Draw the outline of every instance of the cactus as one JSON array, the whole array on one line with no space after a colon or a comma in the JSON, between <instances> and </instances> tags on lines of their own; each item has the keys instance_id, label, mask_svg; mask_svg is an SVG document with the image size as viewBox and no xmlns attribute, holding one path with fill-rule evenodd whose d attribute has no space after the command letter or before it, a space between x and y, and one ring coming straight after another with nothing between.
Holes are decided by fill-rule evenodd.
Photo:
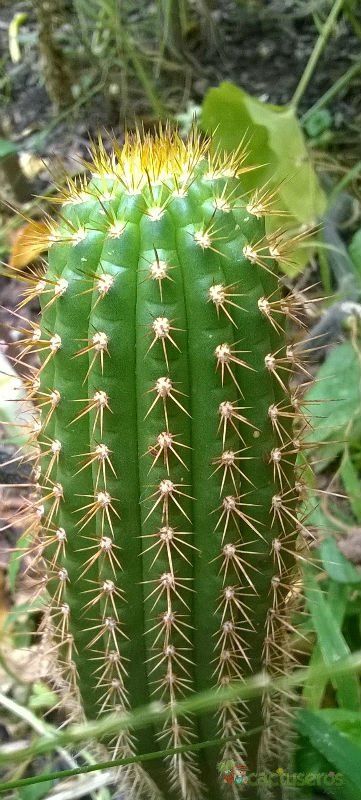
<instances>
[{"instance_id":1,"label":"cactus","mask_svg":"<svg viewBox=\"0 0 361 800\"><path fill-rule=\"evenodd\" d=\"M216 150L193 129L186 142L166 127L153 136L135 133L109 155L101 142L93 149L90 181L69 181L58 222L48 221L49 262L42 276L31 276L21 305L39 294L42 324L24 335L25 358L30 346L41 356L39 372L29 376L29 392L39 410L30 447L43 497L34 501L32 556L50 601L43 623L44 639L56 659L53 677L71 707L91 719L112 710L124 711L158 699L169 708L167 722L108 743L117 757L191 746L186 750L149 763L149 769L134 763L122 771L127 797L209 799L229 791L218 767L223 760L252 771L285 756L287 715L285 694L266 694L262 703L221 703L217 713L180 718L174 708L177 700L214 686L214 690L264 669L272 676L283 675L293 664L289 644L298 533L297 506L301 485L294 463L301 444L293 435L294 417L302 418L298 393L288 391L289 375L299 363L296 347L286 344L285 323L299 319L296 299L281 294L276 262L291 262L293 241L281 229L267 239L264 218L274 211L274 192L262 187L250 196L242 190L242 173L247 170L244 147L229 156ZM220 747L192 752L191 743L218 738ZM265 720L264 733L249 734Z\"/></svg>"}]
</instances>

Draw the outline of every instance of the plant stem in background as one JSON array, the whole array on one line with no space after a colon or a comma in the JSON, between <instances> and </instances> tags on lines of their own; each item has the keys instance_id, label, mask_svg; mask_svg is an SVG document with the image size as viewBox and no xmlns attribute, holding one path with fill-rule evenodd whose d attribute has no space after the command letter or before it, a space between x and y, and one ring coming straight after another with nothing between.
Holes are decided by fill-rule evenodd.
<instances>
[{"instance_id":1,"label":"plant stem in background","mask_svg":"<svg viewBox=\"0 0 361 800\"><path fill-rule=\"evenodd\" d=\"M304 123L311 117L313 113L328 105L331 100L340 92L350 84L353 79L361 70L361 59L349 67L347 71L317 100L301 117L301 122Z\"/></svg>"},{"instance_id":2,"label":"plant stem in background","mask_svg":"<svg viewBox=\"0 0 361 800\"><path fill-rule=\"evenodd\" d=\"M319 59L336 22L338 15L340 12L343 4L343 0L336 0L329 15L326 20L305 68L290 104L293 109L296 110L303 95L312 77L314 70Z\"/></svg>"},{"instance_id":3,"label":"plant stem in background","mask_svg":"<svg viewBox=\"0 0 361 800\"><path fill-rule=\"evenodd\" d=\"M57 41L56 31L59 29L64 12L63 0L32 0L39 26L39 43L41 55L43 62L43 72L46 89L56 111L62 108L66 108L72 102L71 85L69 72L64 51Z\"/></svg>"},{"instance_id":4,"label":"plant stem in background","mask_svg":"<svg viewBox=\"0 0 361 800\"><path fill-rule=\"evenodd\" d=\"M175 712L179 715L189 714L202 715L217 708L220 702L231 702L259 697L268 689L273 689L279 693L294 687L299 687L314 680L339 677L361 673L361 650L346 657L340 658L332 664L321 664L301 668L286 676L272 680L264 673L253 676L223 688L218 695L211 689L179 701L175 705ZM84 742L90 742L130 728L135 731L168 718L169 710L155 703L151 703L126 714L110 713L95 721L73 724L65 730L61 729L54 731L54 737L44 736L34 740L30 745L18 747L10 752L3 753L0 748L0 764L18 763L35 756L51 752L58 747L76 746ZM255 733L253 728L248 734Z\"/></svg>"}]
</instances>

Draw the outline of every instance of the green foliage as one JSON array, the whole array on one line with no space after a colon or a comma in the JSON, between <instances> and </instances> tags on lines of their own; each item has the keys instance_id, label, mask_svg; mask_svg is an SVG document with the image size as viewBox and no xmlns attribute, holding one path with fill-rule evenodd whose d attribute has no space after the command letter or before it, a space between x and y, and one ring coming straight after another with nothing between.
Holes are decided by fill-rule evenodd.
<instances>
[{"instance_id":1,"label":"green foliage","mask_svg":"<svg viewBox=\"0 0 361 800\"><path fill-rule=\"evenodd\" d=\"M317 373L317 380L307 393L305 400L310 416L311 430L305 439L309 443L317 446L316 470L324 469L335 457L343 451L346 440L352 441L357 439L361 432L361 363L359 345L348 341L332 349Z\"/></svg>"},{"instance_id":2,"label":"green foliage","mask_svg":"<svg viewBox=\"0 0 361 800\"><path fill-rule=\"evenodd\" d=\"M293 224L315 225L325 208L325 198L320 186L306 147L301 127L292 108L286 106L282 107L260 102L245 91L229 83L223 83L217 88L211 89L206 95L202 109L201 124L205 131L214 135L215 144L230 151L239 147L242 141L249 141L249 155L246 163L254 163L264 165L256 172L250 172L242 177L246 188L251 190L270 181L278 190L274 208L291 215ZM290 223L284 216L275 214L267 222L268 229L273 230ZM304 250L298 251L296 263L284 270L294 275L304 264L307 256Z\"/></svg>"},{"instance_id":3,"label":"green foliage","mask_svg":"<svg viewBox=\"0 0 361 800\"><path fill-rule=\"evenodd\" d=\"M306 596L322 657L324 662L329 665L350 654L350 650L342 634L341 629L337 625L337 619L339 615L341 626L343 619L343 613L339 611L338 605L345 602L344 591L340 586L337 590L337 599L333 598L333 610L327 602L321 589L317 584L314 574L310 569L305 572L305 584ZM335 679L338 704L344 708L353 709L359 706L360 696L358 679L356 675L352 675L347 678Z\"/></svg>"},{"instance_id":4,"label":"green foliage","mask_svg":"<svg viewBox=\"0 0 361 800\"><path fill-rule=\"evenodd\" d=\"M325 131L328 131L332 124L332 116L328 109L320 109L313 112L307 119L304 125L306 131L308 136L313 139L318 137L322 135Z\"/></svg>"},{"instance_id":5,"label":"green foliage","mask_svg":"<svg viewBox=\"0 0 361 800\"><path fill-rule=\"evenodd\" d=\"M309 666L316 668L329 664L360 646L359 603L361 588L361 570L344 556L338 544L341 534L345 541L361 522L359 466L361 411L361 374L360 343L355 324L351 325L350 340L331 349L317 374L317 380L306 395L306 403L310 416L311 430L306 439L313 445L310 454L317 471L326 473L331 491L329 497L323 489L316 504L306 503L305 510L307 520L317 532L318 545L316 563L319 562L320 573L307 569L305 575L305 587L315 640ZM360 696L359 677L354 674L350 680L329 682L329 677L320 675L305 682L303 697L309 711L301 711L296 724L300 733L300 748L297 758L297 768L315 774L314 789L318 786L317 774L328 774L329 770L339 772L341 784L337 787L327 784L327 795L338 800L354 800L360 792L357 763L361 756L360 737ZM335 702L339 705L335 710L322 707ZM339 495L343 488L346 493L344 497ZM331 494L336 486L336 495ZM355 765L350 768L351 759Z\"/></svg>"},{"instance_id":6,"label":"green foliage","mask_svg":"<svg viewBox=\"0 0 361 800\"><path fill-rule=\"evenodd\" d=\"M23 786L17 789L17 800L41 800L47 796L48 796L51 789L54 784L52 780L39 783L35 783L28 785ZM42 765L42 769L47 769L46 765Z\"/></svg>"},{"instance_id":7,"label":"green foliage","mask_svg":"<svg viewBox=\"0 0 361 800\"><path fill-rule=\"evenodd\" d=\"M340 773L339 783L332 791L332 785L329 781L326 790L338 800L359 800L361 788L361 749L359 736L360 728L356 721L356 712L326 709L316 713L308 710L302 710L299 714L297 720L297 727L303 738L307 738L312 745L317 754L321 755L321 759L314 759L312 772L327 773L330 769ZM309 754L305 760L298 765L304 768L309 766ZM358 711L357 716L360 721L360 715Z\"/></svg>"},{"instance_id":8,"label":"green foliage","mask_svg":"<svg viewBox=\"0 0 361 800\"><path fill-rule=\"evenodd\" d=\"M361 571L350 562L343 554L340 550L334 537L327 537L321 541L319 549L323 567L326 571L331 579L337 583L344 584L355 584L357 585L361 583ZM322 536L324 526L327 525L326 530L332 527L332 523L327 517L319 515L320 525L319 530ZM334 528L335 532L340 530L334 521Z\"/></svg>"},{"instance_id":9,"label":"green foliage","mask_svg":"<svg viewBox=\"0 0 361 800\"><path fill-rule=\"evenodd\" d=\"M8 140L2 139L0 139L0 160L6 158L10 155L13 155L17 153L17 149L16 145L12 142Z\"/></svg>"}]
</instances>

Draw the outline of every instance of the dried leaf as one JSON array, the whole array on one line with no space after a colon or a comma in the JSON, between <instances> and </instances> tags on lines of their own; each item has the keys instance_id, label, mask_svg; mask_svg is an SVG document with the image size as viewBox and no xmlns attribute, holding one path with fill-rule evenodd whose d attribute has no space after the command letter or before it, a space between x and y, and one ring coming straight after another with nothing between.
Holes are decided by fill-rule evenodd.
<instances>
[{"instance_id":1,"label":"dried leaf","mask_svg":"<svg viewBox=\"0 0 361 800\"><path fill-rule=\"evenodd\" d=\"M48 243L49 230L45 222L37 220L32 220L17 230L13 239L11 253L9 262L11 267L15 269L20 269L26 266L36 259L39 255L47 249Z\"/></svg>"}]
</instances>

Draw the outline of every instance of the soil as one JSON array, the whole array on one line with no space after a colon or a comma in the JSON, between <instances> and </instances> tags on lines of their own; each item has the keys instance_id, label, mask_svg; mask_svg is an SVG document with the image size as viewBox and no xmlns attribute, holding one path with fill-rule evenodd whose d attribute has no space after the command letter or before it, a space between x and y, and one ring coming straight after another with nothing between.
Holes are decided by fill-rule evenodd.
<instances>
[{"instance_id":1,"label":"soil","mask_svg":"<svg viewBox=\"0 0 361 800\"><path fill-rule=\"evenodd\" d=\"M169 72L160 76L161 92L169 101L170 111L179 111L181 99L200 104L208 88L226 80L232 81L263 100L278 104L289 102L313 48L317 34L312 19L299 4L288 0L273 0L266 2L240 2L223 0L204 23L190 27L183 61L186 71L181 73L190 86L180 85L169 90ZM118 134L122 129L125 116L133 118L138 114L150 120L149 111L139 95L139 87L134 86L131 109L122 107L103 90L100 95L94 94L88 104L72 110L64 120L54 117L51 104L46 92L41 72L41 60L38 48L36 19L30 2L13 3L4 1L0 10L0 52L2 59L3 86L4 104L2 119L3 133L21 143L22 148L35 150L43 156L54 154L67 159L70 153L76 156L85 151L89 133L93 136L99 129L111 127ZM359 55L359 40L348 23L343 20L337 27L332 39L320 60L302 102L301 111L311 106L345 71ZM361 113L361 97L356 83L332 104L335 126L347 129ZM18 32L22 58L18 64L11 64L8 47L8 26L15 13L23 12L28 16ZM71 58L74 91L78 91L77 78L84 68L84 52L78 47ZM153 7L138 5L132 25L143 25L147 7L151 15ZM63 39L71 38L74 33L66 23L62 32Z\"/></svg>"}]
</instances>

